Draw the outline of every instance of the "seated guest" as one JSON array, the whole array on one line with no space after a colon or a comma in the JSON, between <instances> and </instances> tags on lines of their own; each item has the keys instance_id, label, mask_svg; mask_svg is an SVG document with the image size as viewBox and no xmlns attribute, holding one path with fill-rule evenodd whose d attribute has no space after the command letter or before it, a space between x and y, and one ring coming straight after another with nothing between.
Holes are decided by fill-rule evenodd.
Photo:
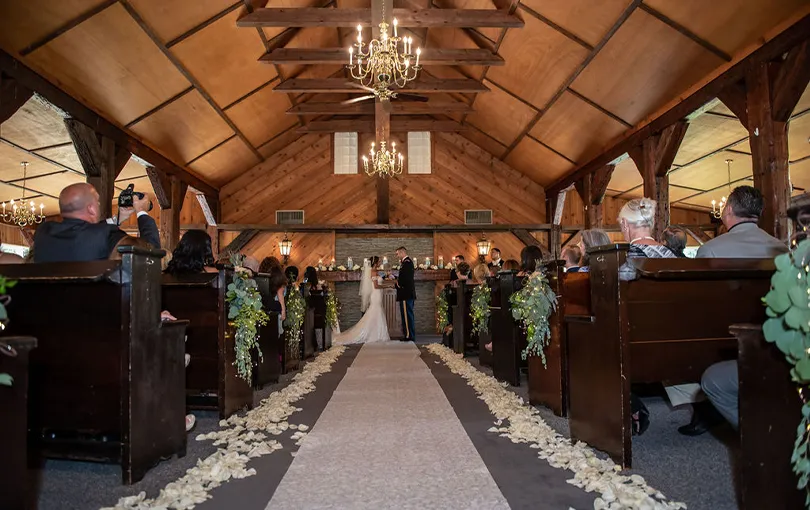
<instances>
[{"instance_id":1,"label":"seated guest","mask_svg":"<svg viewBox=\"0 0 810 510\"><path fill-rule=\"evenodd\" d=\"M470 279L471 275L470 265L462 260L458 265L455 270L456 274L456 280L451 280L451 284L454 288L457 286L456 282Z\"/></svg>"},{"instance_id":2,"label":"seated guest","mask_svg":"<svg viewBox=\"0 0 810 510\"><path fill-rule=\"evenodd\" d=\"M582 253L578 246L571 246L563 249L561 255L565 263L565 272L578 272L580 268L579 263L581 259Z\"/></svg>"},{"instance_id":3,"label":"seated guest","mask_svg":"<svg viewBox=\"0 0 810 510\"><path fill-rule=\"evenodd\" d=\"M465 261L465 256L458 254L453 259L453 263L455 267L454 269L451 269L450 276L450 281L452 282L458 279L458 275L457 271L458 265Z\"/></svg>"},{"instance_id":4,"label":"seated guest","mask_svg":"<svg viewBox=\"0 0 810 510\"><path fill-rule=\"evenodd\" d=\"M600 229L586 229L581 232L578 246L581 251L581 258L579 264L579 268L578 272L589 272L590 257L587 250L594 247L608 245L612 243L607 233Z\"/></svg>"},{"instance_id":5,"label":"seated guest","mask_svg":"<svg viewBox=\"0 0 810 510\"><path fill-rule=\"evenodd\" d=\"M285 276L289 285L295 286L299 275L299 269L295 266L288 266L284 271Z\"/></svg>"},{"instance_id":6,"label":"seated guest","mask_svg":"<svg viewBox=\"0 0 810 510\"><path fill-rule=\"evenodd\" d=\"M509 259L504 262L504 263L501 269L501 270L506 271L519 271L520 267L520 263L517 260L513 259Z\"/></svg>"},{"instance_id":7,"label":"seated guest","mask_svg":"<svg viewBox=\"0 0 810 510\"><path fill-rule=\"evenodd\" d=\"M308 266L305 270L303 282L301 284L302 293L306 296L312 294L319 294L323 292L323 286L319 283L317 271L314 266Z\"/></svg>"},{"instance_id":8,"label":"seated guest","mask_svg":"<svg viewBox=\"0 0 810 510\"><path fill-rule=\"evenodd\" d=\"M211 239L206 231L197 229L192 229L185 233L172 253L172 257L167 266L164 272L175 275L184 274L194 274L206 272L218 272L214 266Z\"/></svg>"},{"instance_id":9,"label":"seated guest","mask_svg":"<svg viewBox=\"0 0 810 510\"><path fill-rule=\"evenodd\" d=\"M671 250L654 239L652 232L654 228L656 202L648 198L640 198L628 201L621 209L618 218L623 236L630 246L627 256L628 262L621 267L619 273L620 279L634 279L636 275L635 268L629 263L632 258L675 258L675 254Z\"/></svg>"},{"instance_id":10,"label":"seated guest","mask_svg":"<svg viewBox=\"0 0 810 510\"><path fill-rule=\"evenodd\" d=\"M529 276L535 271L538 265L544 260L543 251L539 246L532 245L524 247L521 252L521 258L520 271L517 276Z\"/></svg>"},{"instance_id":11,"label":"seated guest","mask_svg":"<svg viewBox=\"0 0 810 510\"><path fill-rule=\"evenodd\" d=\"M702 245L698 250L697 257L702 258L718 257L723 258L771 258L788 251L787 245L758 227L757 223L762 213L764 204L761 192L752 186L739 186L732 191L725 206L722 211L721 219L728 232L718 236Z\"/></svg>"},{"instance_id":12,"label":"seated guest","mask_svg":"<svg viewBox=\"0 0 810 510\"><path fill-rule=\"evenodd\" d=\"M685 258L684 249L686 248L687 238L685 231L681 228L676 226L668 226L662 234L662 243L666 246L679 258Z\"/></svg>"},{"instance_id":13,"label":"seated guest","mask_svg":"<svg viewBox=\"0 0 810 510\"><path fill-rule=\"evenodd\" d=\"M472 284L480 284L485 282L488 275L490 275L490 268L486 265L482 263L477 265L472 272Z\"/></svg>"},{"instance_id":14,"label":"seated guest","mask_svg":"<svg viewBox=\"0 0 810 510\"><path fill-rule=\"evenodd\" d=\"M61 222L48 221L38 227L35 234L35 243L36 249L34 259L35 263L52 262L71 262L99 260L107 259L113 248L126 234L117 225L106 222L100 222L100 211L99 194L92 185L85 183L77 183L63 189L59 197L60 213L63 219ZM150 201L146 196L142 199L135 196L132 208L122 208L119 212L119 222L127 219L133 212L137 213L140 236L156 249L160 248L159 234L156 223L147 213Z\"/></svg>"},{"instance_id":15,"label":"seated guest","mask_svg":"<svg viewBox=\"0 0 810 510\"><path fill-rule=\"evenodd\" d=\"M488 266L491 267L496 267L501 268L504 262L501 256L500 250L497 248L492 248L489 255L491 260Z\"/></svg>"},{"instance_id":16,"label":"seated guest","mask_svg":"<svg viewBox=\"0 0 810 510\"><path fill-rule=\"evenodd\" d=\"M275 257L265 257L259 266L259 273L268 274L270 278L269 287L270 285L270 292L274 297L268 307L269 311L274 311L279 313L279 332L283 331L281 323L286 319L286 308L284 298L286 294L287 279L284 274L280 261Z\"/></svg>"},{"instance_id":17,"label":"seated guest","mask_svg":"<svg viewBox=\"0 0 810 510\"><path fill-rule=\"evenodd\" d=\"M757 222L763 211L763 198L759 190L750 186L739 186L732 191L722 212L721 220L727 232L712 239L699 248L696 257L709 258L713 257L730 258L771 258L788 251L786 244L771 236L757 226ZM679 432L686 435L699 435L706 432L715 425L721 422L720 415L734 427L738 429L738 402L739 384L737 376L737 361L732 360L717 363L707 368L702 377L701 387L710 402L700 402L693 404L693 416L690 423L679 428Z\"/></svg>"}]
</instances>

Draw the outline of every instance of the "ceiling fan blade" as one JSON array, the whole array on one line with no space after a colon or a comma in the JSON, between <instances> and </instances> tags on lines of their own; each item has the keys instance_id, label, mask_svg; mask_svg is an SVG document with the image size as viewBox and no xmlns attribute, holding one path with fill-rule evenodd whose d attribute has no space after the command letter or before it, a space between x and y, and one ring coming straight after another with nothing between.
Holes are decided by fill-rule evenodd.
<instances>
[{"instance_id":1,"label":"ceiling fan blade","mask_svg":"<svg viewBox=\"0 0 810 510\"><path fill-rule=\"evenodd\" d=\"M428 97L410 94L402 93L398 93L397 97L408 101L424 102L428 102Z\"/></svg>"},{"instance_id":2,"label":"ceiling fan blade","mask_svg":"<svg viewBox=\"0 0 810 510\"><path fill-rule=\"evenodd\" d=\"M370 92L374 92L374 89L358 83L354 82L347 82L346 85L355 88L363 90Z\"/></svg>"},{"instance_id":3,"label":"ceiling fan blade","mask_svg":"<svg viewBox=\"0 0 810 510\"><path fill-rule=\"evenodd\" d=\"M341 104L352 104L356 103L370 99L372 99L376 96L372 95L365 95L367 96L362 96L355 98L347 100L341 102Z\"/></svg>"}]
</instances>

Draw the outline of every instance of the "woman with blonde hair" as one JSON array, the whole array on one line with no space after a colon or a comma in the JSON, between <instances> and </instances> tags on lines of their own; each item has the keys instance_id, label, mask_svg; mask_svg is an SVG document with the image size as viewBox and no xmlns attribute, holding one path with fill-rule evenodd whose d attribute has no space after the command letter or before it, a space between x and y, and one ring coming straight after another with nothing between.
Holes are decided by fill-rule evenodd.
<instances>
[{"instance_id":1,"label":"woman with blonde hair","mask_svg":"<svg viewBox=\"0 0 810 510\"><path fill-rule=\"evenodd\" d=\"M578 245L582 253L579 265L580 265L579 272L589 272L590 257L586 250L594 247L607 245L611 243L611 241L607 233L600 229L586 229L581 232Z\"/></svg>"},{"instance_id":2,"label":"woman with blonde hair","mask_svg":"<svg viewBox=\"0 0 810 510\"><path fill-rule=\"evenodd\" d=\"M485 282L487 277L490 275L490 269L487 265L482 263L476 266L475 267L472 272L472 284L480 284Z\"/></svg>"}]
</instances>

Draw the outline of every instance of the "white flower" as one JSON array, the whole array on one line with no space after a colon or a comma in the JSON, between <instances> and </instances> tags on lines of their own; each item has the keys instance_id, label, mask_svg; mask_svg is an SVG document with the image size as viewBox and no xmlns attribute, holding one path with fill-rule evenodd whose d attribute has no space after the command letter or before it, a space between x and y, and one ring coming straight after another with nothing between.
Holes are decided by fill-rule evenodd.
<instances>
[{"instance_id":1,"label":"white flower","mask_svg":"<svg viewBox=\"0 0 810 510\"><path fill-rule=\"evenodd\" d=\"M356 271L360 269L360 266L356 264L352 267L353 272L354 271Z\"/></svg>"},{"instance_id":2,"label":"white flower","mask_svg":"<svg viewBox=\"0 0 810 510\"><path fill-rule=\"evenodd\" d=\"M346 271L347 268L345 266L341 265L336 268L341 271Z\"/></svg>"},{"instance_id":3,"label":"white flower","mask_svg":"<svg viewBox=\"0 0 810 510\"><path fill-rule=\"evenodd\" d=\"M437 265L431 265L430 268L432 270L437 270L439 269Z\"/></svg>"}]
</instances>

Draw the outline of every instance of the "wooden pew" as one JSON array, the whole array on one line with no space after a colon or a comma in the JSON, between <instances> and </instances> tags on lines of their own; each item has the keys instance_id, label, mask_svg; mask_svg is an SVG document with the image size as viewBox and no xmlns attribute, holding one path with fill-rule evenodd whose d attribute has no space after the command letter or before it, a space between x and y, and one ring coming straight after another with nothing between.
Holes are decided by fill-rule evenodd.
<instances>
[{"instance_id":1,"label":"wooden pew","mask_svg":"<svg viewBox=\"0 0 810 510\"><path fill-rule=\"evenodd\" d=\"M232 282L234 272L230 269L222 269L218 272L183 275L163 274L162 287L163 306L176 317L189 320L185 350L192 358L186 370L186 400L188 408L216 410L223 419L239 410L253 407L253 393L251 384L239 377L235 364L234 329L227 317L228 304L225 300L228 285Z\"/></svg>"},{"instance_id":2,"label":"wooden pew","mask_svg":"<svg viewBox=\"0 0 810 510\"><path fill-rule=\"evenodd\" d=\"M490 303L489 307L490 311L489 326L488 332L479 336L479 362L485 366L493 367L494 336L495 314L500 312L501 307L500 284L500 279L496 276L494 277L487 277L487 284L490 289ZM489 343L493 343L492 347L493 351L489 351L484 347Z\"/></svg>"},{"instance_id":3,"label":"wooden pew","mask_svg":"<svg viewBox=\"0 0 810 510\"><path fill-rule=\"evenodd\" d=\"M257 274L254 278L262 298L263 308L268 315L268 323L260 328L259 347L262 353L262 358L260 359L257 352L253 352L253 388L260 389L269 384L277 383L281 373L281 361L283 346L283 340L279 332L279 312L269 311L275 296L270 291L270 280L268 274Z\"/></svg>"},{"instance_id":4,"label":"wooden pew","mask_svg":"<svg viewBox=\"0 0 810 510\"><path fill-rule=\"evenodd\" d=\"M27 428L29 352L37 346L37 340L32 337L0 337L0 372L10 375L13 379L12 387L0 386L0 435L3 439L0 443L0 457L3 463L3 474L0 478L0 508L11 510L24 510L28 505L29 491L27 457Z\"/></svg>"},{"instance_id":5,"label":"wooden pew","mask_svg":"<svg viewBox=\"0 0 810 510\"><path fill-rule=\"evenodd\" d=\"M472 333L472 317L470 311L473 286L462 280L458 280L456 290L456 302L452 309L453 319L453 349L456 353L463 354L469 354L473 346L478 343L473 344Z\"/></svg>"},{"instance_id":6,"label":"wooden pew","mask_svg":"<svg viewBox=\"0 0 810 510\"><path fill-rule=\"evenodd\" d=\"M521 326L513 319L509 299L512 294L522 288L523 277L518 277L516 272L501 272L498 276L499 280L498 285L492 288L493 295L492 300L493 312L491 318L493 341L493 374L497 379L508 382L514 386L520 386L520 368L525 365L520 355L526 346L526 335Z\"/></svg>"},{"instance_id":7,"label":"wooden pew","mask_svg":"<svg viewBox=\"0 0 810 510\"><path fill-rule=\"evenodd\" d=\"M184 456L186 451L184 342L187 321L161 322L160 259L164 253L129 247L121 247L122 260L74 263L13 265L0 267L0 274L19 282L10 291L9 315L13 318L7 329L9 334L27 334L38 338L38 347L30 353L29 415L30 445L46 457L121 463L123 484L138 482L150 468L164 458L175 455Z\"/></svg>"},{"instance_id":8,"label":"wooden pew","mask_svg":"<svg viewBox=\"0 0 810 510\"><path fill-rule=\"evenodd\" d=\"M790 367L783 354L776 346L765 341L760 324L739 324L731 327L731 332L738 338L739 404L741 450L741 510L756 510L767 508L790 510L804 509L805 493L797 489L797 477L792 470L791 456L793 451L797 425L801 417L801 401L797 391L797 385L791 381Z\"/></svg>"},{"instance_id":9,"label":"wooden pew","mask_svg":"<svg viewBox=\"0 0 810 510\"><path fill-rule=\"evenodd\" d=\"M626 260L628 244L615 244L592 249L590 280L591 310L589 314L566 314L569 370L569 421L571 436L608 453L617 462L628 468L632 460L631 439L630 382L677 384L699 382L703 371L713 363L736 357L736 341L727 331L731 324L745 321L760 322L765 318L761 297L768 291L774 267L770 259L634 259L629 262L639 275L635 281L619 281L619 269Z\"/></svg>"}]
</instances>

